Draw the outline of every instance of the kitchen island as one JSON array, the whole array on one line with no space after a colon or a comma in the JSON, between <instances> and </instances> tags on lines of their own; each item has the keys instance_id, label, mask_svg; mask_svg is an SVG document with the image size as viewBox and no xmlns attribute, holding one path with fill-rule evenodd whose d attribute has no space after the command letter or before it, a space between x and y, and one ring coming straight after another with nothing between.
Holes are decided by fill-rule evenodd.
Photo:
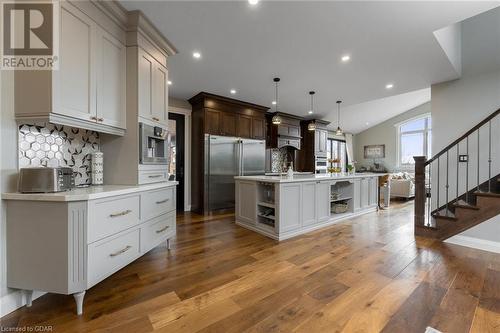
<instances>
[{"instance_id":1,"label":"kitchen island","mask_svg":"<svg viewBox=\"0 0 500 333\"><path fill-rule=\"evenodd\" d=\"M384 174L380 174L362 173L364 174L318 175L295 175L291 178L284 176L243 176L235 177L236 185L236 207L235 212L237 224L241 226L277 240L283 240L327 226L347 218L375 211L378 209L378 177Z\"/></svg>"}]
</instances>

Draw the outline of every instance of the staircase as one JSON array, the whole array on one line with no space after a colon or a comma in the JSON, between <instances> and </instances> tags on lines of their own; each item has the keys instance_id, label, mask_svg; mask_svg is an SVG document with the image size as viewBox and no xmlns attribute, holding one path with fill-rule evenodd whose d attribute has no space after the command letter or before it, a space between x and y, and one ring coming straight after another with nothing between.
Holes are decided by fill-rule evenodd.
<instances>
[{"instance_id":1,"label":"staircase","mask_svg":"<svg viewBox=\"0 0 500 333\"><path fill-rule=\"evenodd\" d=\"M500 108L430 159L420 156L415 156L415 213L414 217L415 235L443 240L460 233L493 217L500 214Z\"/></svg>"}]
</instances>

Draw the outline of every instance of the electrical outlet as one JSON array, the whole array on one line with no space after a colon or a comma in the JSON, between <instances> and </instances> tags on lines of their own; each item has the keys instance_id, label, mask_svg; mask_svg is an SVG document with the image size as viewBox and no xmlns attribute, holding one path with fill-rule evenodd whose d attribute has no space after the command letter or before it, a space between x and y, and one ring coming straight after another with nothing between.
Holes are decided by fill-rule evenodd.
<instances>
[{"instance_id":1,"label":"electrical outlet","mask_svg":"<svg viewBox=\"0 0 500 333\"><path fill-rule=\"evenodd\" d=\"M459 162L468 162L468 155L459 155Z\"/></svg>"}]
</instances>

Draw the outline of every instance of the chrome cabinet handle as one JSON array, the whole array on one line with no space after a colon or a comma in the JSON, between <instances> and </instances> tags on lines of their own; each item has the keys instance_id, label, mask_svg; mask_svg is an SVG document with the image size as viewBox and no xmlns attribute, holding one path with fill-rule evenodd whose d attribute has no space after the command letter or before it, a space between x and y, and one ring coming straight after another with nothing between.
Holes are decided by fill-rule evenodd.
<instances>
[{"instance_id":1,"label":"chrome cabinet handle","mask_svg":"<svg viewBox=\"0 0 500 333\"><path fill-rule=\"evenodd\" d=\"M152 117L153 120L158 122L159 120L160 122L160 119L156 117Z\"/></svg>"},{"instance_id":2,"label":"chrome cabinet handle","mask_svg":"<svg viewBox=\"0 0 500 333\"><path fill-rule=\"evenodd\" d=\"M157 230L156 231L157 234L161 233L165 231L169 228L169 226L165 226L164 228Z\"/></svg>"},{"instance_id":3,"label":"chrome cabinet handle","mask_svg":"<svg viewBox=\"0 0 500 333\"><path fill-rule=\"evenodd\" d=\"M160 201L156 201L156 204L160 204L165 203L169 201L168 197L167 199L162 200Z\"/></svg>"},{"instance_id":4,"label":"chrome cabinet handle","mask_svg":"<svg viewBox=\"0 0 500 333\"><path fill-rule=\"evenodd\" d=\"M97 117L93 116L91 116L90 119L93 120L97 121Z\"/></svg>"},{"instance_id":5,"label":"chrome cabinet handle","mask_svg":"<svg viewBox=\"0 0 500 333\"><path fill-rule=\"evenodd\" d=\"M125 210L125 211L118 213L108 215L112 218L126 215L132 212L132 210Z\"/></svg>"},{"instance_id":6,"label":"chrome cabinet handle","mask_svg":"<svg viewBox=\"0 0 500 333\"><path fill-rule=\"evenodd\" d=\"M110 257L114 257L124 253L125 252L132 248L133 247L129 245L128 244L125 248L114 253L109 254Z\"/></svg>"},{"instance_id":7,"label":"chrome cabinet handle","mask_svg":"<svg viewBox=\"0 0 500 333\"><path fill-rule=\"evenodd\" d=\"M104 119L102 118L97 118L97 121L102 122L103 122Z\"/></svg>"},{"instance_id":8,"label":"chrome cabinet handle","mask_svg":"<svg viewBox=\"0 0 500 333\"><path fill-rule=\"evenodd\" d=\"M162 175L150 175L147 177L152 178L158 178L164 176Z\"/></svg>"}]
</instances>

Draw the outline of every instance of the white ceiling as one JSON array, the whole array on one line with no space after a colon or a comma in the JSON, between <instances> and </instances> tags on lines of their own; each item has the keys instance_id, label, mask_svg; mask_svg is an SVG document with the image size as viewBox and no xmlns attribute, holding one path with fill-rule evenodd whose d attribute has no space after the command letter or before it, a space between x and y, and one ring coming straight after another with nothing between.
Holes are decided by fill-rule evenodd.
<instances>
[{"instance_id":1,"label":"white ceiling","mask_svg":"<svg viewBox=\"0 0 500 333\"><path fill-rule=\"evenodd\" d=\"M342 125L346 131L355 133L375 124L423 103L431 97L427 89L431 84L456 78L456 73L431 32L499 5L498 1L486 2L477 1L411 2L360 2L262 1L256 6L250 6L247 1L121 1L128 10L141 9L180 52L169 59L169 74L173 84L170 88L171 97L187 99L201 91L205 91L268 106L274 98L273 76L281 76L279 110L305 117L310 105L308 91L315 90L315 113L318 118L336 121L336 100L343 99ZM352 57L350 62L342 63L339 58L346 53ZM201 59L196 60L192 56L194 49L202 53ZM395 83L392 90L385 90L386 83ZM236 89L238 94L230 95L230 89Z\"/></svg>"}]
</instances>

